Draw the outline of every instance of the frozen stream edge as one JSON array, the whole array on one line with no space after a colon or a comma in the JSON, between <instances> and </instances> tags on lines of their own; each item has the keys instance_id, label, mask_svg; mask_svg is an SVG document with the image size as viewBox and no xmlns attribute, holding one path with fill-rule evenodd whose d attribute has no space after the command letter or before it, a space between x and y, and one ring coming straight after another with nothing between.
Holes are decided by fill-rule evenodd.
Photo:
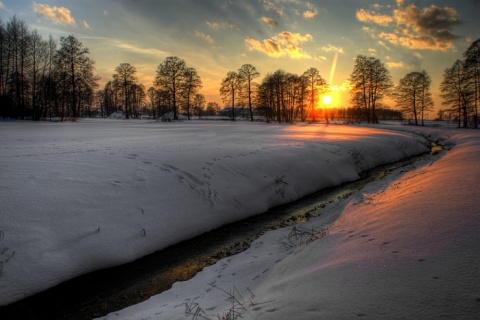
<instances>
[{"instance_id":1,"label":"frozen stream edge","mask_svg":"<svg viewBox=\"0 0 480 320\"><path fill-rule=\"evenodd\" d=\"M396 170L404 171L415 169L412 165L426 155L421 155L390 164L381 166L363 173L361 179L332 188L321 190L291 203L273 208L262 214L223 226L217 229L159 251L130 263L117 267L96 271L79 277L0 309L5 313L18 317L23 314L29 319L43 318L56 319L89 319L105 315L109 313L143 301L154 295L169 289L175 282L188 280L205 267L214 264L220 259L237 254L247 249L251 243L267 231L294 225L306 221L313 216L319 216L326 205L346 198L354 192L361 189L370 182L382 179ZM426 156L434 160L439 156ZM425 161L426 164L433 161ZM195 252L195 256L190 255Z\"/></svg>"}]
</instances>

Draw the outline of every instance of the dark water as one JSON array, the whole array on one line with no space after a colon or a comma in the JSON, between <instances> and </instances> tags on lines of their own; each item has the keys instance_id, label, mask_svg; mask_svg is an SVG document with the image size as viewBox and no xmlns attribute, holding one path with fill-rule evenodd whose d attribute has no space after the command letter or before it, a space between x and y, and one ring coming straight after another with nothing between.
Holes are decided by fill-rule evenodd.
<instances>
[{"instance_id":1,"label":"dark water","mask_svg":"<svg viewBox=\"0 0 480 320\"><path fill-rule=\"evenodd\" d=\"M188 280L205 267L213 264L220 259L246 250L251 242L267 231L300 223L321 214L323 208L328 204L345 198L370 182L381 179L394 170L403 167L407 170L419 157L397 163L377 168L363 174L360 180L333 188L325 189L305 197L292 203L274 208L260 215L227 225L215 230L157 252L133 262L120 266L94 272L74 279L5 307L0 307L0 319L88 319L99 317L145 300L154 295L169 289L175 282Z\"/></svg>"}]
</instances>

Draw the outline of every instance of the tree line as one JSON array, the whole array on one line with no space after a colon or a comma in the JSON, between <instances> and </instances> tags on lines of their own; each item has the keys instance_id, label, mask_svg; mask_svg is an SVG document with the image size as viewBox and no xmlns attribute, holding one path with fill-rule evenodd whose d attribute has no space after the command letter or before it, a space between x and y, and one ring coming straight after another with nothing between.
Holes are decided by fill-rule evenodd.
<instances>
[{"instance_id":1,"label":"tree line","mask_svg":"<svg viewBox=\"0 0 480 320\"><path fill-rule=\"evenodd\" d=\"M458 127L471 127L478 128L478 110L480 102L480 39L476 39L463 54L464 59L455 61L451 67L445 69L442 82L440 88L442 93L443 103L448 109L439 111L439 118L446 118L458 121Z\"/></svg>"},{"instance_id":2,"label":"tree line","mask_svg":"<svg viewBox=\"0 0 480 320\"><path fill-rule=\"evenodd\" d=\"M15 16L6 24L0 22L0 117L40 120L53 118L62 120L96 116L107 117L118 110L128 118L137 118L146 115L156 118L178 119L181 113L188 119L197 116L218 114L220 108L217 102L206 102L204 95L199 92L202 87L202 80L196 69L190 66L181 58L174 56L168 57L158 66L152 86L147 89L138 81L136 68L128 63L121 63L102 89L98 89L99 76L95 74L94 62L89 56L89 49L73 36L61 37L59 43L51 37L44 39L36 30L30 31L26 23ZM350 91L350 106L336 109L327 108L318 99L329 90L329 86L316 68L312 67L299 75L280 69L266 74L260 82L255 81L261 76L254 65L245 64L235 71L228 71L220 84L219 93L226 107L223 111L233 120L240 115L252 121L258 118L281 123L322 119L328 122L337 118L376 123L381 119L398 119L402 117L412 120L415 125L423 125L427 114L433 110L433 99L430 91L431 79L425 69L407 73L395 86L388 69L378 58L359 55L355 60L353 70L349 77ZM446 69L440 87L445 108L439 111L438 118L458 121L458 127L478 127L478 109L480 101L480 39L471 44L463 55L464 59L455 61L452 67ZM384 102L387 97L396 103L396 110L389 109Z\"/></svg>"},{"instance_id":3,"label":"tree line","mask_svg":"<svg viewBox=\"0 0 480 320\"><path fill-rule=\"evenodd\" d=\"M91 108L95 91L99 77L94 74L94 61L88 57L89 52L75 36L61 37L59 43L50 36L48 40L43 39L37 31L29 31L27 24L15 16L6 25L0 22L0 116L37 120L50 117L54 115L62 119L78 117Z\"/></svg>"},{"instance_id":4,"label":"tree line","mask_svg":"<svg viewBox=\"0 0 480 320\"><path fill-rule=\"evenodd\" d=\"M253 122L252 99L267 121L271 121L291 123L297 121L315 120L319 115L328 123L332 118L348 119L352 121L365 121L369 123L378 123L380 119L397 120L402 117L411 120L414 125L424 125L427 114L433 110L434 104L431 92L431 78L425 70L409 72L395 85L388 69L380 59L370 56L358 55L355 60L354 67L349 79L350 89L350 106L346 108L328 109L325 105L323 111L319 106L317 99L329 90L327 83L316 68L310 68L301 75L292 74L281 69L266 75L260 84L252 81L260 75L254 66L247 64L235 71L229 71L221 84L220 93L226 104L232 107L231 117L235 119L235 107L244 108L247 104L250 118ZM478 110L480 102L480 38L472 43L464 53L464 59L455 61L452 67L445 70L440 88L443 103L448 109L438 111L438 120L456 120L459 127L469 127L478 128ZM383 102L388 97L396 103L396 110L389 109Z\"/></svg>"}]
</instances>

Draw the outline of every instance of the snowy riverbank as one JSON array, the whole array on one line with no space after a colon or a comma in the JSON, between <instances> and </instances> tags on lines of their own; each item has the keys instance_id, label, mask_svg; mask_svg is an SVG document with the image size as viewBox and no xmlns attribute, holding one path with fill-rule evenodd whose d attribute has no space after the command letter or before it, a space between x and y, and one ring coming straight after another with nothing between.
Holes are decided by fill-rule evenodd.
<instances>
[{"instance_id":1,"label":"snowy riverbank","mask_svg":"<svg viewBox=\"0 0 480 320\"><path fill-rule=\"evenodd\" d=\"M8 304L73 277L97 269L124 263L224 224L264 211L270 207L296 199L315 190L357 179L359 171L429 150L425 140L408 132L403 133L359 127L312 124L295 126L221 122L165 123L142 121L99 120L83 120L76 123L52 123L8 122L0 123L0 200L3 212L0 217L2 270L0 285L0 305Z\"/></svg>"},{"instance_id":2,"label":"snowy riverbank","mask_svg":"<svg viewBox=\"0 0 480 320\"><path fill-rule=\"evenodd\" d=\"M372 183L346 200L327 207L321 216L297 227L299 238L291 237L294 233L291 228L270 232L254 242L248 250L205 269L191 280L175 284L173 288L142 303L108 315L105 319L217 319L223 316L241 315L243 319L349 319L363 317L371 319L476 319L480 313L480 218L478 186L480 182L480 132L471 130L456 130L402 127L395 130L416 131L420 134L455 146L448 152L442 151L442 157L434 162L427 158L410 171L398 170L382 181Z\"/></svg>"}]
</instances>

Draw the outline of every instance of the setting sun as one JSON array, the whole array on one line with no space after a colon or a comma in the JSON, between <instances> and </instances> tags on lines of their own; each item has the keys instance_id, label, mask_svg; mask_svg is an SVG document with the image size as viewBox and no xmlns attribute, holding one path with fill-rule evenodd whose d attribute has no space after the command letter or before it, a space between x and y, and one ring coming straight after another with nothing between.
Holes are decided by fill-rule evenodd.
<instances>
[{"instance_id":1,"label":"setting sun","mask_svg":"<svg viewBox=\"0 0 480 320\"><path fill-rule=\"evenodd\" d=\"M322 98L322 102L324 105L328 105L331 104L332 100L332 97L328 95L326 95Z\"/></svg>"}]
</instances>

